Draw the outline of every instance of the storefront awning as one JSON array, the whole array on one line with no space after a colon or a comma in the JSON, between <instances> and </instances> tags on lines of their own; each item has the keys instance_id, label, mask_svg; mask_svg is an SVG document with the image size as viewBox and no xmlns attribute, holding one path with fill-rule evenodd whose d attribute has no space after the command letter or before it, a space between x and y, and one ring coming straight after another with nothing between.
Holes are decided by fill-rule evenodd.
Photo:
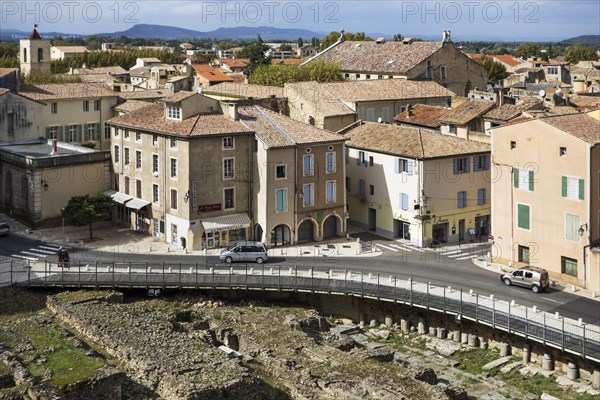
<instances>
[{"instance_id":1,"label":"storefront awning","mask_svg":"<svg viewBox=\"0 0 600 400\"><path fill-rule=\"evenodd\" d=\"M250 218L245 214L234 214L232 215L227 215L218 217L201 219L201 222L206 232L217 232L250 227L251 223Z\"/></svg>"},{"instance_id":2,"label":"storefront awning","mask_svg":"<svg viewBox=\"0 0 600 400\"><path fill-rule=\"evenodd\" d=\"M110 196L113 200L115 202L119 204L124 204L128 201L134 198L132 196L119 192L117 192L113 190L109 190L109 191L104 192L104 194Z\"/></svg>"},{"instance_id":3,"label":"storefront awning","mask_svg":"<svg viewBox=\"0 0 600 400\"><path fill-rule=\"evenodd\" d=\"M138 210L150 204L150 202L137 198L132 198L132 199L126 202L125 205L127 208L134 209Z\"/></svg>"}]
</instances>

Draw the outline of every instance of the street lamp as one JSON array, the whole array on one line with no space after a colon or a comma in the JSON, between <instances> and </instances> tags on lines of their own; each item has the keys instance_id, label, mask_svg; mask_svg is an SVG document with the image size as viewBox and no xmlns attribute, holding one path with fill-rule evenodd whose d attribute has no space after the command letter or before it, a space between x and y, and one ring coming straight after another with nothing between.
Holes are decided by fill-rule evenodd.
<instances>
[{"instance_id":1,"label":"street lamp","mask_svg":"<svg viewBox=\"0 0 600 400\"><path fill-rule=\"evenodd\" d=\"M579 227L578 232L578 233L581 238L586 230L587 232L588 226L587 222Z\"/></svg>"}]
</instances>

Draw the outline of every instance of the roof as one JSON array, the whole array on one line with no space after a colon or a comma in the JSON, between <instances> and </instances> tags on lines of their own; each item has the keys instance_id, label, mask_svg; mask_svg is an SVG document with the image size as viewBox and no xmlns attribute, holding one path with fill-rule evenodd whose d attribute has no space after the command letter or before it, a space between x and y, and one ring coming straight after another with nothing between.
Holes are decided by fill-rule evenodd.
<instances>
[{"instance_id":1,"label":"roof","mask_svg":"<svg viewBox=\"0 0 600 400\"><path fill-rule=\"evenodd\" d=\"M579 113L575 114L563 115L539 118L540 120L547 124L570 134L590 144L596 144L600 143L600 121L591 117L585 113Z\"/></svg>"},{"instance_id":2,"label":"roof","mask_svg":"<svg viewBox=\"0 0 600 400\"><path fill-rule=\"evenodd\" d=\"M341 70L346 71L356 71L379 72L401 74L405 73L443 47L442 42L414 42L407 44L400 42L390 42L378 43L374 41L345 41L334 46L312 58L309 62L316 59L328 61L336 61L339 65Z\"/></svg>"},{"instance_id":3,"label":"roof","mask_svg":"<svg viewBox=\"0 0 600 400\"><path fill-rule=\"evenodd\" d=\"M2 77L19 70L16 68L0 68L0 77Z\"/></svg>"},{"instance_id":4,"label":"roof","mask_svg":"<svg viewBox=\"0 0 600 400\"><path fill-rule=\"evenodd\" d=\"M345 138L332 132L325 130L293 120L290 118L258 106L246 106L238 109L241 122L250 129L254 131L257 137L269 148L279 148L292 147L299 145L338 142L344 142Z\"/></svg>"},{"instance_id":5,"label":"roof","mask_svg":"<svg viewBox=\"0 0 600 400\"><path fill-rule=\"evenodd\" d=\"M214 68L207 64L195 64L191 66L196 70L196 74L204 78L210 82L231 82L234 80L222 72Z\"/></svg>"},{"instance_id":6,"label":"roof","mask_svg":"<svg viewBox=\"0 0 600 400\"><path fill-rule=\"evenodd\" d=\"M481 115L495 106L494 103L478 101L467 101L452 109L443 118L441 121L460 125L464 125Z\"/></svg>"},{"instance_id":7,"label":"roof","mask_svg":"<svg viewBox=\"0 0 600 400\"><path fill-rule=\"evenodd\" d=\"M121 112L128 113L147 106L150 104L149 102L140 100L126 100L126 101L114 107L115 110Z\"/></svg>"},{"instance_id":8,"label":"roof","mask_svg":"<svg viewBox=\"0 0 600 400\"><path fill-rule=\"evenodd\" d=\"M589 106L598 106L600 103L600 97L586 96L581 96L577 95L569 98L569 102L575 105L580 107Z\"/></svg>"},{"instance_id":9,"label":"roof","mask_svg":"<svg viewBox=\"0 0 600 400\"><path fill-rule=\"evenodd\" d=\"M240 97L259 99L270 98L273 96L280 98L284 98L284 90L280 87L251 84L246 84L230 82L224 82L211 86L203 91L206 93L210 93Z\"/></svg>"},{"instance_id":10,"label":"roof","mask_svg":"<svg viewBox=\"0 0 600 400\"><path fill-rule=\"evenodd\" d=\"M163 101L166 102L175 103L180 102L195 95L196 94L195 92L187 91L179 91L179 92L169 95L163 98Z\"/></svg>"},{"instance_id":11,"label":"roof","mask_svg":"<svg viewBox=\"0 0 600 400\"><path fill-rule=\"evenodd\" d=\"M127 74L130 72L120 67L122 66L111 66L107 67L96 67L89 70L87 70L89 74L102 74L106 73L111 74Z\"/></svg>"},{"instance_id":12,"label":"roof","mask_svg":"<svg viewBox=\"0 0 600 400\"><path fill-rule=\"evenodd\" d=\"M10 92L10 90L5 88L0 87L0 96L1 96L9 92Z\"/></svg>"},{"instance_id":13,"label":"roof","mask_svg":"<svg viewBox=\"0 0 600 400\"><path fill-rule=\"evenodd\" d=\"M219 113L213 113L197 114L182 121L168 120L165 117L165 106L163 102L149 104L148 106L139 108L127 114L110 119L107 123L129 128L157 132L174 135L191 137L251 133L251 130L245 127L239 122L231 119Z\"/></svg>"},{"instance_id":14,"label":"roof","mask_svg":"<svg viewBox=\"0 0 600 400\"><path fill-rule=\"evenodd\" d=\"M543 103L543 99L536 97L525 97L521 103L512 105L513 104L504 104L486 113L483 117L487 119L494 119L503 121L507 121L520 115L524 111L534 107Z\"/></svg>"},{"instance_id":15,"label":"roof","mask_svg":"<svg viewBox=\"0 0 600 400\"><path fill-rule=\"evenodd\" d=\"M492 58L495 58L502 62L511 66L512 67L514 67L520 64L524 63L524 61L518 59L511 55L507 54L504 54L500 55L493 55Z\"/></svg>"},{"instance_id":16,"label":"roof","mask_svg":"<svg viewBox=\"0 0 600 400\"><path fill-rule=\"evenodd\" d=\"M438 128L440 125L439 120L445 116L450 110L446 108L421 104L416 104L411 106L410 115L408 110L394 117L394 120L400 123L404 123L414 125L418 125L433 128Z\"/></svg>"},{"instance_id":17,"label":"roof","mask_svg":"<svg viewBox=\"0 0 600 400\"><path fill-rule=\"evenodd\" d=\"M34 28L31 33L29 37L27 38L30 40L43 40L37 31L38 30Z\"/></svg>"},{"instance_id":18,"label":"roof","mask_svg":"<svg viewBox=\"0 0 600 400\"><path fill-rule=\"evenodd\" d=\"M301 64L307 60L306 58L300 59L293 58L289 58L287 59L273 59L271 60L271 64L282 65L297 65Z\"/></svg>"},{"instance_id":19,"label":"roof","mask_svg":"<svg viewBox=\"0 0 600 400\"><path fill-rule=\"evenodd\" d=\"M163 89L157 89L155 90L139 90L128 92L127 91L118 93L118 97L125 99L158 99L163 98L171 94L171 92L167 90Z\"/></svg>"},{"instance_id":20,"label":"roof","mask_svg":"<svg viewBox=\"0 0 600 400\"><path fill-rule=\"evenodd\" d=\"M161 62L160 59L153 57L142 57L140 58L137 59L144 61L145 62L155 62L159 63ZM148 46L151 47L153 46Z\"/></svg>"},{"instance_id":21,"label":"roof","mask_svg":"<svg viewBox=\"0 0 600 400\"><path fill-rule=\"evenodd\" d=\"M488 144L469 140L411 127L401 127L396 125L382 124L368 122L349 131L344 135L350 139L345 146L418 159L450 157L458 155L490 152L492 147Z\"/></svg>"},{"instance_id":22,"label":"roof","mask_svg":"<svg viewBox=\"0 0 600 400\"><path fill-rule=\"evenodd\" d=\"M224 64L231 68L243 68L247 66L249 62L249 60L245 58L235 59L223 58L225 59L221 59L222 64Z\"/></svg>"},{"instance_id":23,"label":"roof","mask_svg":"<svg viewBox=\"0 0 600 400\"><path fill-rule=\"evenodd\" d=\"M117 96L117 93L110 89L107 85L99 83L66 83L62 84L41 84L25 85L21 86L20 94L30 99L38 101L86 98L92 98Z\"/></svg>"},{"instance_id":24,"label":"roof","mask_svg":"<svg viewBox=\"0 0 600 400\"><path fill-rule=\"evenodd\" d=\"M52 46L57 49L58 49L64 53L81 53L86 52L88 51L87 47L83 46Z\"/></svg>"}]
</instances>

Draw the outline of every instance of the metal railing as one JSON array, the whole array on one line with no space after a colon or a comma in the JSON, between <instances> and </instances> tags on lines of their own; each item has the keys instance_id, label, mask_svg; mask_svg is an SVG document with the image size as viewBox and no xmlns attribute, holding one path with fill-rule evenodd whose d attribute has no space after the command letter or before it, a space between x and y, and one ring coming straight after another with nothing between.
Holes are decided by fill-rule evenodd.
<instances>
[{"instance_id":1,"label":"metal railing","mask_svg":"<svg viewBox=\"0 0 600 400\"><path fill-rule=\"evenodd\" d=\"M421 282L391 274L367 272L358 270L315 268L295 266L234 264L230 265L209 265L201 263L171 263L165 262L72 264L70 268L59 268L56 263L43 262L27 267L12 265L9 271L0 271L0 281L20 286L118 288L178 288L264 290L291 291L349 295L409 305L452 315L497 329L571 353L592 361L600 362L600 327L521 305L481 295L475 292L428 282Z\"/></svg>"}]
</instances>

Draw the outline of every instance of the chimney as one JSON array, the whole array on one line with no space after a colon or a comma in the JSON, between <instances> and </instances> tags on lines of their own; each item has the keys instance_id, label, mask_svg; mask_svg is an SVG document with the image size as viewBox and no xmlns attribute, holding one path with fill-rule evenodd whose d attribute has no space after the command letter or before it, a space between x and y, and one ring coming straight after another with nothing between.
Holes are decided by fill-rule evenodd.
<instances>
[{"instance_id":1,"label":"chimney","mask_svg":"<svg viewBox=\"0 0 600 400\"><path fill-rule=\"evenodd\" d=\"M52 139L51 146L51 155L57 154L57 139Z\"/></svg>"},{"instance_id":2,"label":"chimney","mask_svg":"<svg viewBox=\"0 0 600 400\"><path fill-rule=\"evenodd\" d=\"M412 108L410 104L408 104L407 107L407 116L409 119L412 115Z\"/></svg>"}]
</instances>

